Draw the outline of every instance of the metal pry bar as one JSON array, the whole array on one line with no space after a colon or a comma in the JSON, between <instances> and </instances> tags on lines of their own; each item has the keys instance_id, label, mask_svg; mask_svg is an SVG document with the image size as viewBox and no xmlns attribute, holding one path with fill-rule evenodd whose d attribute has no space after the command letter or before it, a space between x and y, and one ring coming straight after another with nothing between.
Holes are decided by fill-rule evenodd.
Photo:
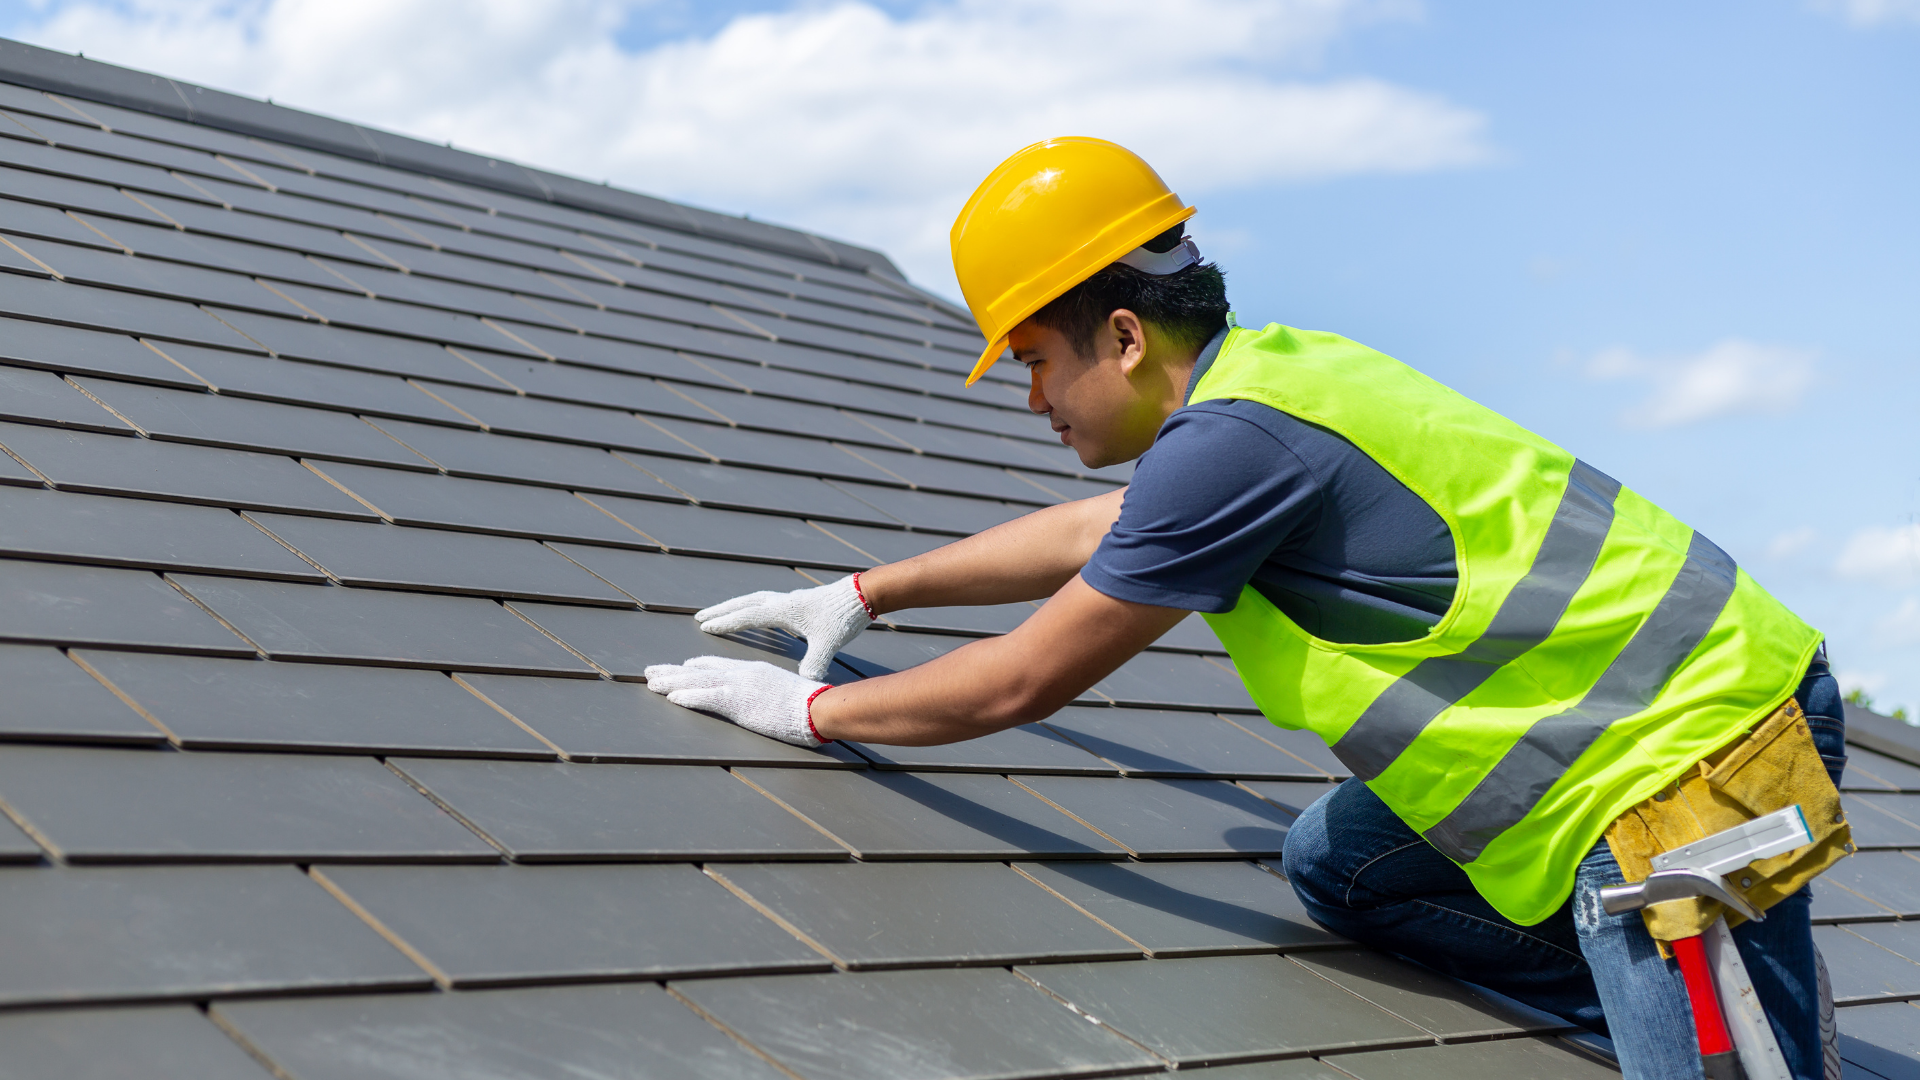
<instances>
[{"instance_id":1,"label":"metal pry bar","mask_svg":"<svg viewBox=\"0 0 1920 1080\"><path fill-rule=\"evenodd\" d=\"M1654 872L1641 882L1603 887L1599 892L1603 908L1608 914L1617 915L1641 909L1652 904L1697 897L1706 897L1720 902L1730 909L1753 921L1762 921L1765 917L1741 897L1728 890L1719 875L1691 867L1678 867Z\"/></svg>"},{"instance_id":2,"label":"metal pry bar","mask_svg":"<svg viewBox=\"0 0 1920 1080\"><path fill-rule=\"evenodd\" d=\"M1812 842L1813 838L1798 804L1754 819L1683 846L1654 856L1651 861L1655 871L1684 867L1700 870L1713 875L1728 875L1756 861L1784 853Z\"/></svg>"}]
</instances>

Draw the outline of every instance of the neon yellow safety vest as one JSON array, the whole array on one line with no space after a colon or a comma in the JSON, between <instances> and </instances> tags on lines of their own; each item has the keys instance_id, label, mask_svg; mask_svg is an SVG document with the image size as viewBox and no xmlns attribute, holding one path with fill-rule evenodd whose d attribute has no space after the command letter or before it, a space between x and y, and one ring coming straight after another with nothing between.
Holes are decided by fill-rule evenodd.
<instances>
[{"instance_id":1,"label":"neon yellow safety vest","mask_svg":"<svg viewBox=\"0 0 1920 1080\"><path fill-rule=\"evenodd\" d=\"M1706 538L1569 453L1390 357L1338 336L1273 325L1261 331L1233 329L1189 400L1242 399L1258 402L1340 433L1426 501L1450 527L1459 580L1451 607L1424 638L1387 644L1342 644L1311 637L1249 585L1229 613L1204 616L1228 649L1257 706L1278 726L1310 729L1405 822L1465 870L1480 893L1502 914L1521 924L1536 924L1566 902L1578 863L1617 817L1770 713L1794 691L1821 639Z\"/></svg>"}]
</instances>

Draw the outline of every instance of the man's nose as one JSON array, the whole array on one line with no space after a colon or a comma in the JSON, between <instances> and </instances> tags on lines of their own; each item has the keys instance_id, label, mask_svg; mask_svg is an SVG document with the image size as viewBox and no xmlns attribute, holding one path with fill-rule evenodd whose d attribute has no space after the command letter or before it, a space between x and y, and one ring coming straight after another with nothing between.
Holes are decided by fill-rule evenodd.
<instances>
[{"instance_id":1,"label":"man's nose","mask_svg":"<svg viewBox=\"0 0 1920 1080\"><path fill-rule=\"evenodd\" d=\"M1037 372L1030 372L1029 409L1036 414L1045 415L1050 412L1050 406L1043 393Z\"/></svg>"}]
</instances>

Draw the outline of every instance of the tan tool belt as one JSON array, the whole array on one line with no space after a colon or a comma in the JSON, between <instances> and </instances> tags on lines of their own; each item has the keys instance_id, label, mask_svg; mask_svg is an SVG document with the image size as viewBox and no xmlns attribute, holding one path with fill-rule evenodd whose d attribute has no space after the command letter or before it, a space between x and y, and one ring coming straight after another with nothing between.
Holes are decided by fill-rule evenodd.
<instances>
[{"instance_id":1,"label":"tan tool belt","mask_svg":"<svg viewBox=\"0 0 1920 1080\"><path fill-rule=\"evenodd\" d=\"M1727 886L1763 912L1855 850L1836 789L1819 755L1800 705L1791 698L1758 726L1697 764L1674 783L1626 812L1608 830L1605 837L1628 882L1639 882L1651 872L1651 857L1796 803L1800 805L1815 843L1759 862L1729 878ZM1660 903L1641 910L1648 929L1666 954L1665 942L1701 933L1724 913L1730 926L1745 920L1716 901L1702 898Z\"/></svg>"}]
</instances>

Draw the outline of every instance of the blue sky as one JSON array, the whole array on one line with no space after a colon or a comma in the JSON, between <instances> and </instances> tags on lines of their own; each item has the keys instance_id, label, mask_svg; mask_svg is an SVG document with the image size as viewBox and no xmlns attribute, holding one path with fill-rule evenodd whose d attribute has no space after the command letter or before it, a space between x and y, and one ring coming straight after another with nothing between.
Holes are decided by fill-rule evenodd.
<instances>
[{"instance_id":1,"label":"blue sky","mask_svg":"<svg viewBox=\"0 0 1920 1080\"><path fill-rule=\"evenodd\" d=\"M1027 0L815 4L484 0L148 0L94 5L0 0L0 33L714 206L880 245L929 286L951 292L943 235L967 188L1002 155L1044 134L1099 133L1137 146L1201 210L1192 233L1227 270L1241 318L1338 331L1388 351L1553 438L1701 529L1828 636L1842 677L1886 706L1920 706L1920 326L1920 1L1508 4L1397 0L1192 0L1185 4Z\"/></svg>"}]
</instances>

